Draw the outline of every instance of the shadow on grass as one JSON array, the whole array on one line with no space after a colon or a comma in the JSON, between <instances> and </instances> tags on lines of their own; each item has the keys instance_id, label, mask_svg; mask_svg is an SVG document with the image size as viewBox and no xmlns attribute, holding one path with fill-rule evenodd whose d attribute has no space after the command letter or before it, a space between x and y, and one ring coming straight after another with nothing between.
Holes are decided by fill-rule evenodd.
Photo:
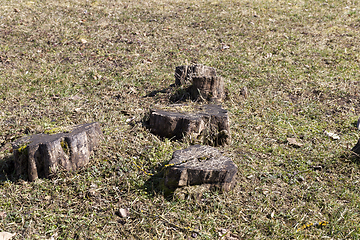
<instances>
[{"instance_id":1,"label":"shadow on grass","mask_svg":"<svg viewBox=\"0 0 360 240\"><path fill-rule=\"evenodd\" d=\"M156 195L160 194L164 196L167 200L172 200L174 196L174 191L177 189L171 189L167 188L164 184L165 169L164 166L169 162L164 162L161 167L159 167L156 169L154 169L155 174L151 175L151 177L146 181L142 187L147 193L148 197L153 197Z\"/></svg>"},{"instance_id":2,"label":"shadow on grass","mask_svg":"<svg viewBox=\"0 0 360 240\"><path fill-rule=\"evenodd\" d=\"M172 90L171 87L167 87L169 88L166 88L158 90L154 90L146 94L145 97L154 97L159 93L167 93Z\"/></svg>"},{"instance_id":3,"label":"shadow on grass","mask_svg":"<svg viewBox=\"0 0 360 240\"><path fill-rule=\"evenodd\" d=\"M172 84L168 87L163 89L151 91L144 96L147 97L155 97L160 93L165 93L169 94L169 102L174 104L175 103L179 103L184 102L188 100L191 100L191 97L190 92L191 86L178 86L174 84Z\"/></svg>"},{"instance_id":4,"label":"shadow on grass","mask_svg":"<svg viewBox=\"0 0 360 240\"><path fill-rule=\"evenodd\" d=\"M154 90L146 94L144 97L154 97L159 93L171 93L174 89L176 86L175 84L171 84L169 87L158 90Z\"/></svg>"},{"instance_id":5,"label":"shadow on grass","mask_svg":"<svg viewBox=\"0 0 360 240\"><path fill-rule=\"evenodd\" d=\"M350 152L348 155L349 156L343 155L339 158L343 159L346 159L356 164L360 165L360 155L358 153L351 151Z\"/></svg>"},{"instance_id":6,"label":"shadow on grass","mask_svg":"<svg viewBox=\"0 0 360 240\"><path fill-rule=\"evenodd\" d=\"M187 86L189 87L181 87L176 90L170 97L169 101L174 104L175 103L179 103L184 102L188 100L195 100L197 99L192 99L191 96L190 92L191 86Z\"/></svg>"},{"instance_id":7,"label":"shadow on grass","mask_svg":"<svg viewBox=\"0 0 360 240\"><path fill-rule=\"evenodd\" d=\"M11 156L0 159L0 184L1 182L10 181L14 182L16 181L20 178L16 177L15 170L15 165L13 160L13 156L11 154Z\"/></svg>"}]
</instances>

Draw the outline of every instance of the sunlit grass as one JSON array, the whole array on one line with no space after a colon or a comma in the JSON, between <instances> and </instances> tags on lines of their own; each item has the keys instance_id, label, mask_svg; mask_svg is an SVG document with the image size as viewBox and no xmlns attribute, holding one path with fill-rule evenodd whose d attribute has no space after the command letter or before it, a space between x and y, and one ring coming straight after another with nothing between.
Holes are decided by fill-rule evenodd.
<instances>
[{"instance_id":1,"label":"sunlit grass","mask_svg":"<svg viewBox=\"0 0 360 240\"><path fill-rule=\"evenodd\" d=\"M359 164L350 151L360 136L356 128L359 111L359 37L360 16L358 3L345 1L103 1L0 1L0 212L5 212L7 216L0 219L0 231L17 232L17 239L180 239L189 239L195 232L198 239L216 239L224 231L239 239L321 239L359 239ZM218 73L224 77L229 95L223 106L230 112L232 144L223 148L239 168L237 186L229 193L206 192L200 199L168 199L159 187L162 167L170 160L173 151L187 147L187 143L161 139L153 135L143 125L143 120L153 105L167 106L175 88L160 92L174 83L175 66L195 63L216 67ZM101 146L94 154L89 166L76 172L59 173L51 179L43 179L33 183L16 179L11 170L11 142L24 135L44 132L48 129L95 121L100 122L105 136ZM115 214L121 208L130 208L130 218L121 218ZM318 223L322 221L330 222L325 226L314 226L298 231L304 224ZM299 149L288 143L287 138L294 138L303 144ZM340 140L332 140L324 131L330 131L340 136ZM242 87L248 88L248 97L241 94ZM152 91L161 91L150 98ZM156 178L145 173L155 173Z\"/></svg>"}]
</instances>

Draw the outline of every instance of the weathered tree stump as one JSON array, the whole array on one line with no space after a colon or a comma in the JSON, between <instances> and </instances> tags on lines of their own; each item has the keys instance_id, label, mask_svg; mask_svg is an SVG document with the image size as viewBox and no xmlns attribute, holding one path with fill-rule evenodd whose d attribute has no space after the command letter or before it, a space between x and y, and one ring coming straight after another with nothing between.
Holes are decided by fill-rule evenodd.
<instances>
[{"instance_id":1,"label":"weathered tree stump","mask_svg":"<svg viewBox=\"0 0 360 240\"><path fill-rule=\"evenodd\" d=\"M355 152L356 154L360 155L360 138L357 143L352 149L351 151Z\"/></svg>"},{"instance_id":2,"label":"weathered tree stump","mask_svg":"<svg viewBox=\"0 0 360 240\"><path fill-rule=\"evenodd\" d=\"M180 187L206 184L220 189L224 191L229 191L233 186L234 188L236 174L238 169L231 159L222 155L220 151L213 147L197 145L193 145L186 149L175 151L167 169L166 168L164 184L168 189L175 189Z\"/></svg>"},{"instance_id":3,"label":"weathered tree stump","mask_svg":"<svg viewBox=\"0 0 360 240\"><path fill-rule=\"evenodd\" d=\"M89 161L90 155L94 148L98 146L102 133L99 123L91 123L89 124L85 124L74 127L72 131L68 133L60 133L51 135L45 134L38 134L24 137L13 143L15 167L16 174L19 176L26 176L31 182L39 178L45 178L49 177L51 173L55 173L59 169L64 169L69 171L77 169L86 165Z\"/></svg>"},{"instance_id":4,"label":"weathered tree stump","mask_svg":"<svg viewBox=\"0 0 360 240\"><path fill-rule=\"evenodd\" d=\"M206 76L215 76L216 72L215 68L210 67L199 64L195 64L197 65L189 65L177 66L175 70L175 84L178 85L184 85L190 83L191 85L193 77Z\"/></svg>"},{"instance_id":5,"label":"weathered tree stump","mask_svg":"<svg viewBox=\"0 0 360 240\"><path fill-rule=\"evenodd\" d=\"M217 76L216 71L214 68L198 64L197 65L185 66L180 66L176 67L175 72L175 85L183 85L188 83L192 83L192 86L188 89L190 90L190 94L193 99L197 99L220 102L225 98L224 81L221 76Z\"/></svg>"},{"instance_id":6,"label":"weathered tree stump","mask_svg":"<svg viewBox=\"0 0 360 240\"><path fill-rule=\"evenodd\" d=\"M153 133L162 137L180 139L185 137L190 138L190 140L199 141L205 144L212 145L214 146L227 144L231 142L230 132L228 112L219 105L206 105L199 107L195 107L192 111L186 109L186 105L174 105L165 110L161 109L154 109L150 111L149 127ZM186 110L179 113L179 109Z\"/></svg>"}]
</instances>

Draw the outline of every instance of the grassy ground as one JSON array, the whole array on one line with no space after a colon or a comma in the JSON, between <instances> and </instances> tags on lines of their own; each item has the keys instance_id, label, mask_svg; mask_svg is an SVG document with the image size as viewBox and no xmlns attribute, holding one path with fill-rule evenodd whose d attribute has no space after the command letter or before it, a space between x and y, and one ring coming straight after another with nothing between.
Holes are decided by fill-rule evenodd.
<instances>
[{"instance_id":1,"label":"grassy ground","mask_svg":"<svg viewBox=\"0 0 360 240\"><path fill-rule=\"evenodd\" d=\"M360 6L358 1L320 0L196 1L156 0L138 1L46 1L42 0L24 1L0 0L0 231L17 232L16 239L215 239L250 239L360 239L360 182L359 162L350 151L359 138L356 123L360 110L359 100L360 80ZM142 121L152 106L158 105L165 106L176 89L168 87L174 83L174 72L177 65L199 63L214 67L226 80L229 97L222 105L230 112L233 143L223 148L239 167L238 182L233 191L223 194L208 192L199 199L167 199L157 186L159 179L147 175L135 165L142 166L146 171L154 172L170 160L172 151L187 147L188 143L159 139L142 126ZM51 179L43 179L32 183L17 179L13 175L11 163L11 142L24 135L43 132L50 128L99 121L106 136L101 146L95 153L89 166L77 172L58 174ZM121 208L130 208L130 218L120 218L116 212ZM327 226L317 226L301 229L301 225L328 221ZM332 140L323 131L333 132L340 136L340 140ZM294 138L304 146L299 147L289 144L286 138ZM239 92L244 86L249 90L247 99Z\"/></svg>"}]
</instances>

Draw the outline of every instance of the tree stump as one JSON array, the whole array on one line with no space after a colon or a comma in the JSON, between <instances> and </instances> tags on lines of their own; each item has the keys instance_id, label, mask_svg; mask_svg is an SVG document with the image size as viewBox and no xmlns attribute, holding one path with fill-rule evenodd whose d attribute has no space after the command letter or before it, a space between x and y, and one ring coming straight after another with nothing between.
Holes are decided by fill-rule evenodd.
<instances>
[{"instance_id":1,"label":"tree stump","mask_svg":"<svg viewBox=\"0 0 360 240\"><path fill-rule=\"evenodd\" d=\"M238 169L231 159L222 155L220 151L213 147L197 145L193 145L186 149L175 151L168 167L165 172L165 176L164 185L170 189L175 189L179 187L198 185L203 185L203 184L218 188L224 191L228 191L234 187L235 183L235 177Z\"/></svg>"},{"instance_id":2,"label":"tree stump","mask_svg":"<svg viewBox=\"0 0 360 240\"><path fill-rule=\"evenodd\" d=\"M183 85L189 83L193 84L189 89L192 98L198 100L206 100L210 101L221 102L225 98L224 81L221 76L217 76L216 71L214 68L198 64L199 65L184 66L180 66L176 67L175 72L175 85Z\"/></svg>"},{"instance_id":3,"label":"tree stump","mask_svg":"<svg viewBox=\"0 0 360 240\"><path fill-rule=\"evenodd\" d=\"M72 131L68 133L60 133L51 135L45 134L38 134L24 137L13 143L15 167L16 174L19 176L26 176L31 182L39 178L46 178L60 169L64 169L68 171L75 170L86 165L89 161L90 154L99 144L100 139L103 135L99 123L91 123L89 124L85 124L74 127Z\"/></svg>"},{"instance_id":4,"label":"tree stump","mask_svg":"<svg viewBox=\"0 0 360 240\"><path fill-rule=\"evenodd\" d=\"M200 76L210 76L208 75L215 76L216 72L215 68L210 67L199 64L195 64L197 65L189 65L177 66L175 69L175 84L178 85L184 85L190 83L191 85L193 77Z\"/></svg>"},{"instance_id":5,"label":"tree stump","mask_svg":"<svg viewBox=\"0 0 360 240\"><path fill-rule=\"evenodd\" d=\"M185 137L190 139L192 141L200 141L201 143L215 146L229 144L231 140L229 122L228 112L219 105L206 105L192 109L187 108L187 105L172 105L167 110L159 109L154 109L150 111L149 127L153 133L162 137L180 139Z\"/></svg>"},{"instance_id":6,"label":"tree stump","mask_svg":"<svg viewBox=\"0 0 360 240\"><path fill-rule=\"evenodd\" d=\"M355 152L356 154L360 155L360 138L357 143L352 149L351 151Z\"/></svg>"}]
</instances>

